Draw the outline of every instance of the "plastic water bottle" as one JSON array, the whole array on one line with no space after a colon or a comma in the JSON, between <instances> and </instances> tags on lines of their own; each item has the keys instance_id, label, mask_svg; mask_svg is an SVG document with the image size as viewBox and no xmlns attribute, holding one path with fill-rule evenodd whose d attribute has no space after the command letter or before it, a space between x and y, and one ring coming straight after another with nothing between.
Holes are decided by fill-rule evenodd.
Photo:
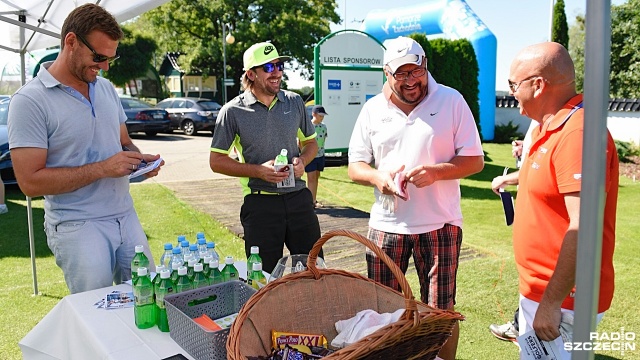
<instances>
[{"instance_id":1,"label":"plastic water bottle","mask_svg":"<svg viewBox=\"0 0 640 360\"><path fill-rule=\"evenodd\" d=\"M197 244L191 244L190 247L190 254L192 259L194 259L199 262L200 258L199 253L199 249Z\"/></svg>"},{"instance_id":2,"label":"plastic water bottle","mask_svg":"<svg viewBox=\"0 0 640 360\"><path fill-rule=\"evenodd\" d=\"M184 262L187 262L189 257L190 257L190 247L189 249L190 244L187 240L181 242L181 247L183 259Z\"/></svg>"},{"instance_id":3,"label":"plastic water bottle","mask_svg":"<svg viewBox=\"0 0 640 360\"><path fill-rule=\"evenodd\" d=\"M201 263L196 263L194 266L194 273L192 281L192 285L194 289L205 287L209 285L209 282L203 272L203 264Z\"/></svg>"},{"instance_id":4,"label":"plastic water bottle","mask_svg":"<svg viewBox=\"0 0 640 360\"><path fill-rule=\"evenodd\" d=\"M166 269L170 269L170 266L173 253L172 254L173 247L171 243L168 243L164 244L164 251L160 259L160 264L164 266L165 266Z\"/></svg>"},{"instance_id":5,"label":"plastic water bottle","mask_svg":"<svg viewBox=\"0 0 640 360\"><path fill-rule=\"evenodd\" d=\"M267 285L267 280L262 271L262 262L257 262L252 265L252 270L248 278L248 284L258 290Z\"/></svg>"},{"instance_id":6,"label":"plastic water bottle","mask_svg":"<svg viewBox=\"0 0 640 360\"><path fill-rule=\"evenodd\" d=\"M188 278L187 273L187 267L181 266L178 270L178 276L175 286L176 284L176 293L178 293L186 291L193 289L191 280Z\"/></svg>"},{"instance_id":7,"label":"plastic water bottle","mask_svg":"<svg viewBox=\"0 0 640 360\"><path fill-rule=\"evenodd\" d=\"M250 249L250 255L247 260L247 279L249 279L249 275L251 274L253 268L253 264L258 263L262 263L262 259L259 255L259 247L257 246L252 246Z\"/></svg>"},{"instance_id":8,"label":"plastic water bottle","mask_svg":"<svg viewBox=\"0 0 640 360\"><path fill-rule=\"evenodd\" d=\"M210 263L213 259L211 255L208 254L204 257L203 262L203 274L208 278L210 271Z\"/></svg>"},{"instance_id":9,"label":"plastic water bottle","mask_svg":"<svg viewBox=\"0 0 640 360\"><path fill-rule=\"evenodd\" d=\"M222 272L223 277L224 281L226 281L239 280L239 276L238 271L234 265L234 260L233 256L226 256L225 261L225 265L221 272Z\"/></svg>"},{"instance_id":10,"label":"plastic water bottle","mask_svg":"<svg viewBox=\"0 0 640 360\"><path fill-rule=\"evenodd\" d=\"M161 332L169 332L169 327L167 314L164 299L165 295L173 294L175 285L170 278L170 271L164 268L157 276L160 280L154 285L155 299L156 323Z\"/></svg>"},{"instance_id":11,"label":"plastic water bottle","mask_svg":"<svg viewBox=\"0 0 640 360\"><path fill-rule=\"evenodd\" d=\"M164 265L157 265L156 267L156 271L155 276L152 280L152 283L154 286L155 289L155 285L160 282L160 275L161 271L166 269Z\"/></svg>"},{"instance_id":12,"label":"plastic water bottle","mask_svg":"<svg viewBox=\"0 0 640 360\"><path fill-rule=\"evenodd\" d=\"M180 247L181 247L182 242L187 240L185 235L179 235L177 238L177 245L175 246Z\"/></svg>"},{"instance_id":13,"label":"plastic water bottle","mask_svg":"<svg viewBox=\"0 0 640 360\"><path fill-rule=\"evenodd\" d=\"M198 239L197 240L198 257L200 261L200 262L204 262L204 257L208 255L207 243L205 238L203 237Z\"/></svg>"},{"instance_id":14,"label":"plastic water bottle","mask_svg":"<svg viewBox=\"0 0 640 360\"><path fill-rule=\"evenodd\" d=\"M176 247L172 249L172 255L170 269L173 272L174 269L176 269L184 264L184 262L181 249L180 247Z\"/></svg>"},{"instance_id":15,"label":"plastic water bottle","mask_svg":"<svg viewBox=\"0 0 640 360\"><path fill-rule=\"evenodd\" d=\"M219 255L215 249L215 242L211 241L209 242L207 242L207 250L208 252L213 258L214 259L219 261L220 260L220 256Z\"/></svg>"},{"instance_id":16,"label":"plastic water bottle","mask_svg":"<svg viewBox=\"0 0 640 360\"><path fill-rule=\"evenodd\" d=\"M172 281L175 284L177 282L178 276L178 269L183 266L182 264L174 263L172 263L172 268L170 273L170 277Z\"/></svg>"},{"instance_id":17,"label":"plastic water bottle","mask_svg":"<svg viewBox=\"0 0 640 360\"><path fill-rule=\"evenodd\" d=\"M196 241L202 238L203 239L205 239L205 235L204 232L198 232L196 235ZM206 240L205 241L206 243Z\"/></svg>"},{"instance_id":18,"label":"plastic water bottle","mask_svg":"<svg viewBox=\"0 0 640 360\"><path fill-rule=\"evenodd\" d=\"M138 328L143 329L149 328L155 325L156 321L154 298L154 289L148 274L146 267L141 267L137 269L137 277L133 284L134 299L134 311L135 323Z\"/></svg>"},{"instance_id":19,"label":"plastic water bottle","mask_svg":"<svg viewBox=\"0 0 640 360\"><path fill-rule=\"evenodd\" d=\"M274 163L274 165L287 165L288 163L288 153L287 149L282 149L279 155L276 156Z\"/></svg>"},{"instance_id":20,"label":"plastic water bottle","mask_svg":"<svg viewBox=\"0 0 640 360\"><path fill-rule=\"evenodd\" d=\"M224 282L224 277L219 269L219 261L216 259L214 259L210 261L209 265L209 269L210 269L208 278L209 282L209 286L210 285L218 284Z\"/></svg>"},{"instance_id":21,"label":"plastic water bottle","mask_svg":"<svg viewBox=\"0 0 640 360\"><path fill-rule=\"evenodd\" d=\"M190 280L193 280L194 272L194 267L198 262L196 259L192 258L190 258L187 263L187 275Z\"/></svg>"},{"instance_id":22,"label":"plastic water bottle","mask_svg":"<svg viewBox=\"0 0 640 360\"><path fill-rule=\"evenodd\" d=\"M138 275L138 268L143 267L148 268L149 264L149 260L144 253L144 247L141 245L137 245L135 248L135 254L132 260L131 265L131 271L132 283L137 279Z\"/></svg>"}]
</instances>

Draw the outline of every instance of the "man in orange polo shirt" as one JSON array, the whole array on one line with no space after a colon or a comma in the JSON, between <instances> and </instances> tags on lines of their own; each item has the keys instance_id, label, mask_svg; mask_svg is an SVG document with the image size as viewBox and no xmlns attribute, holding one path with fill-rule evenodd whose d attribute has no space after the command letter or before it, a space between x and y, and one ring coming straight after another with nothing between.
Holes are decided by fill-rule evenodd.
<instances>
[{"instance_id":1,"label":"man in orange polo shirt","mask_svg":"<svg viewBox=\"0 0 640 360\"><path fill-rule=\"evenodd\" d=\"M584 112L582 106L582 94L576 94L574 65L567 50L560 44L549 42L526 47L517 55L510 68L509 85L510 91L518 101L521 114L539 122L540 126L533 131L531 148L523 163L518 176L519 188L516 206L514 228L514 250L519 276L520 307L519 326L521 335L533 329L541 340L555 341L563 355L570 359L569 353L564 350L560 330L561 319L570 321L567 328L571 334L574 304L576 257L579 224L582 157ZM608 132L605 190L606 194L602 246L601 280L599 294L598 321L611 304L614 288L613 254L615 243L615 221L619 178L617 152L612 137Z\"/></svg>"}]
</instances>

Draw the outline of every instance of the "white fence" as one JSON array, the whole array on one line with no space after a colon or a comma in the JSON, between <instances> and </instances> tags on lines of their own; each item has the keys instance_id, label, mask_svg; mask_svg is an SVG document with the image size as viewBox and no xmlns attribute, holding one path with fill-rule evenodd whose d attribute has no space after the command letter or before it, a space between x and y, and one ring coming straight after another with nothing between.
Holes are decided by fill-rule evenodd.
<instances>
[{"instance_id":1,"label":"white fence","mask_svg":"<svg viewBox=\"0 0 640 360\"><path fill-rule=\"evenodd\" d=\"M617 140L628 142L632 142L636 145L640 145L640 112L636 111L608 111L607 126L613 138ZM507 124L510 120L514 124L519 126L519 131L523 134L527 132L531 119L520 115L518 107L496 107L496 113L495 122L496 126Z\"/></svg>"}]
</instances>

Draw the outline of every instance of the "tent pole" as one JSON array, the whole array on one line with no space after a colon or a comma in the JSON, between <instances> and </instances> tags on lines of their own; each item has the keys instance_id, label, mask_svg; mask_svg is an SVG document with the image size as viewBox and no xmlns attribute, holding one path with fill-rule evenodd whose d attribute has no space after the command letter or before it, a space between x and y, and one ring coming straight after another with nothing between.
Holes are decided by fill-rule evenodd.
<instances>
[{"instance_id":1,"label":"tent pole","mask_svg":"<svg viewBox=\"0 0 640 360\"><path fill-rule=\"evenodd\" d=\"M36 266L35 249L34 239L33 224L33 218L31 201L31 197L27 197L27 208L29 236L29 240L31 263L32 270L33 286L34 296L38 295L38 286Z\"/></svg>"},{"instance_id":2,"label":"tent pole","mask_svg":"<svg viewBox=\"0 0 640 360\"><path fill-rule=\"evenodd\" d=\"M26 198L27 202L27 210L28 224L29 240L30 254L32 270L33 286L34 296L38 295L37 277L35 253L35 247L33 227L33 216L31 198L27 196ZM26 82L26 71L25 54L26 50L25 41L25 28L21 26L20 29L20 51L21 73L21 83L23 87ZM26 17L23 11L18 16L20 23L26 23Z\"/></svg>"}]
</instances>

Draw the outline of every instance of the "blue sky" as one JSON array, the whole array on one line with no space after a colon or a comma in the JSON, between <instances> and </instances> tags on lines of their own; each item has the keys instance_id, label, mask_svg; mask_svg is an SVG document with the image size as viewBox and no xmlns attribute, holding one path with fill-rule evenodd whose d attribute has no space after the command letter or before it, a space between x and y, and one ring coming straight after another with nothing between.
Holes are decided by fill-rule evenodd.
<instances>
[{"instance_id":1,"label":"blue sky","mask_svg":"<svg viewBox=\"0 0 640 360\"><path fill-rule=\"evenodd\" d=\"M548 40L550 35L551 0L514 0L510 1L496 0L465 0L470 7L495 35L497 39L497 53L496 90L507 90L507 80L510 63L518 51L526 46ZM338 6L336 10L343 20L342 24L333 24L330 30L335 31L346 29L358 29L361 22L371 10L395 9L414 6L422 2L414 0L396 0L392 1L372 0L337 0ZM580 14L584 15L586 7L586 0L565 0L565 11L570 26L574 21L575 17ZM292 76L289 82L289 87L296 88L303 84L313 86L312 82L304 83L296 76ZM611 4L620 4L626 2L623 0L613 0Z\"/></svg>"}]
</instances>

